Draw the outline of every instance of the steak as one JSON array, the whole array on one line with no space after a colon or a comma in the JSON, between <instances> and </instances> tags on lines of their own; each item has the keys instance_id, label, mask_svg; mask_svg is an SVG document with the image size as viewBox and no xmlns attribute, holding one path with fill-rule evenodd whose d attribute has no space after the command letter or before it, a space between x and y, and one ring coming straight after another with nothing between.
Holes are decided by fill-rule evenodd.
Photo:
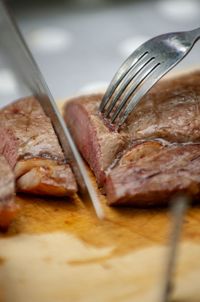
<instances>
[{"instance_id":1,"label":"steak","mask_svg":"<svg viewBox=\"0 0 200 302\"><path fill-rule=\"evenodd\" d=\"M11 167L12 168L14 168L15 165L17 160L18 143L17 139L14 135L14 133L10 130L12 129L6 129L3 124L3 118L1 115L1 110L0 112L0 154L4 156L7 160Z\"/></svg>"},{"instance_id":2,"label":"steak","mask_svg":"<svg viewBox=\"0 0 200 302\"><path fill-rule=\"evenodd\" d=\"M18 208L18 207L15 203L14 198L15 200L15 180L14 175L8 163L4 157L0 155L0 229L6 229L14 218L17 212Z\"/></svg>"},{"instance_id":3,"label":"steak","mask_svg":"<svg viewBox=\"0 0 200 302\"><path fill-rule=\"evenodd\" d=\"M159 81L141 101L134 111L130 114L125 124L118 131L106 122L98 112L98 108L102 98L102 94L82 96L73 99L65 104L64 117L82 154L94 172L99 186L105 189L109 204L131 204L136 205L165 204L173 194L180 191L187 192L196 198L199 198L200 186L200 72L195 72L172 79Z\"/></svg>"},{"instance_id":4,"label":"steak","mask_svg":"<svg viewBox=\"0 0 200 302\"><path fill-rule=\"evenodd\" d=\"M17 191L33 193L33 194L61 196L72 196L77 190L76 181L69 165L66 161L50 120L45 114L38 101L33 97L23 99L19 100L4 108L0 112L0 138L4 143L0 151L5 157L14 170L16 181L16 187Z\"/></svg>"},{"instance_id":5,"label":"steak","mask_svg":"<svg viewBox=\"0 0 200 302\"><path fill-rule=\"evenodd\" d=\"M91 95L78 97L73 99L66 104L64 112L64 118L72 133L78 147L84 158L88 162L96 177L97 181L100 186L103 186L106 180L106 175L105 171L112 163L114 159L121 150L126 146L128 140L127 134L123 133L119 133L116 131L111 131L110 128L105 125L101 117L98 113L98 107L100 103L102 97L101 93L96 95Z\"/></svg>"},{"instance_id":6,"label":"steak","mask_svg":"<svg viewBox=\"0 0 200 302\"><path fill-rule=\"evenodd\" d=\"M163 147L156 151L145 155L141 158L117 165L110 173L107 178L106 189L109 204L132 204L145 206L146 205L155 205L165 204L173 194L181 191L189 194L197 198L200 196L200 144L176 144ZM137 153L137 147L132 149L133 157L135 152ZM141 148L145 147L143 142L140 147Z\"/></svg>"}]
</instances>

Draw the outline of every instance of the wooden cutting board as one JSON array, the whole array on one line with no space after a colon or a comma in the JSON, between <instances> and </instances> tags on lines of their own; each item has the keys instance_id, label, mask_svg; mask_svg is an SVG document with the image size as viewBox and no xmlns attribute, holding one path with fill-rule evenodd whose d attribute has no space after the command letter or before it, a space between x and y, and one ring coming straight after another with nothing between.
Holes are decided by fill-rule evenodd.
<instances>
[{"instance_id":1,"label":"wooden cutting board","mask_svg":"<svg viewBox=\"0 0 200 302\"><path fill-rule=\"evenodd\" d=\"M162 279L167 252L168 237L170 230L170 216L167 208L157 209L112 208L107 206L105 197L99 193L106 216L105 221L99 221L96 217L90 202L85 198L76 196L75 200L65 199L56 199L29 197L23 195L17 196L17 202L22 208L7 234L0 236L0 302L64 302L68 301L95 302L124 302L131 301L154 302L159 301L162 284ZM182 240L179 249L178 263L175 277L176 283L173 301L200 302L200 206L196 205L190 208L185 219ZM95 179L90 175L96 187Z\"/></svg>"}]
</instances>

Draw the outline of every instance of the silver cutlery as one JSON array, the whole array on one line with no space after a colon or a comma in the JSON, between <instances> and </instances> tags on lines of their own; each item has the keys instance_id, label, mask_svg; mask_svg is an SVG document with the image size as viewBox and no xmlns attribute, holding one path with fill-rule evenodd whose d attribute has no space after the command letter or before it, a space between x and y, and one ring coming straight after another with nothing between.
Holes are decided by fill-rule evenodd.
<instances>
[{"instance_id":1,"label":"silver cutlery","mask_svg":"<svg viewBox=\"0 0 200 302\"><path fill-rule=\"evenodd\" d=\"M200 37L200 27L191 31L168 33L152 38L143 44L131 54L128 58L121 66L112 80L103 98L99 109L105 118L109 119L111 123L121 126L126 120L129 115L147 92L152 88L154 84L176 65L186 56Z\"/></svg>"},{"instance_id":2,"label":"silver cutlery","mask_svg":"<svg viewBox=\"0 0 200 302\"><path fill-rule=\"evenodd\" d=\"M164 273L164 277L163 280L164 281L162 290L161 295L161 302L170 302L173 293L174 287L174 280L173 282L176 264L176 260L178 251L178 245L180 238L185 214L190 203L190 198L186 195L180 194L171 199L171 208L172 224L170 238L168 255L166 265L166 269Z\"/></svg>"}]
</instances>

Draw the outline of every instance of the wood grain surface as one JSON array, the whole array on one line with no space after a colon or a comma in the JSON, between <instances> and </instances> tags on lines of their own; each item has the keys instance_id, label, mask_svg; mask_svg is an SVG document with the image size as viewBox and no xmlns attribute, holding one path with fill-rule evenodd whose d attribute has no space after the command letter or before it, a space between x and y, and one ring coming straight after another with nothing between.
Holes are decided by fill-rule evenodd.
<instances>
[{"instance_id":1,"label":"wood grain surface","mask_svg":"<svg viewBox=\"0 0 200 302\"><path fill-rule=\"evenodd\" d=\"M129 208L111 208L106 205L106 198L98 192L106 215L105 221L99 221L96 217L90 202L84 197L75 196L73 200L68 198L64 199L55 199L33 197L22 195L17 196L17 203L21 206L21 210L7 233L0 235L0 302L62 302L66 301L123 302L131 301L154 302L160 301L160 295L162 288L162 278L166 261L168 237L170 231L171 219L167 208L153 208L149 209ZM179 255L175 277L175 288L173 301L187 301L196 302L200 300L200 205L194 205L189 210L185 218L182 239L179 248ZM91 178L96 186L92 173Z\"/></svg>"}]
</instances>

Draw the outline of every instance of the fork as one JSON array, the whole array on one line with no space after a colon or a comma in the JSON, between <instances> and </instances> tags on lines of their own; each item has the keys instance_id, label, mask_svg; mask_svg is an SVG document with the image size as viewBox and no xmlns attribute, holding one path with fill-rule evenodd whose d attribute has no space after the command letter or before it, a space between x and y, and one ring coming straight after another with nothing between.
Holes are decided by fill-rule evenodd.
<instances>
[{"instance_id":1,"label":"fork","mask_svg":"<svg viewBox=\"0 0 200 302\"><path fill-rule=\"evenodd\" d=\"M124 123L129 115L147 92L151 89L153 85L176 65L186 56L200 37L200 28L189 31L170 33L160 35L149 40L136 49L125 61L121 66L110 83L100 105L99 110L103 115L106 118L113 124L120 126Z\"/></svg>"}]
</instances>

